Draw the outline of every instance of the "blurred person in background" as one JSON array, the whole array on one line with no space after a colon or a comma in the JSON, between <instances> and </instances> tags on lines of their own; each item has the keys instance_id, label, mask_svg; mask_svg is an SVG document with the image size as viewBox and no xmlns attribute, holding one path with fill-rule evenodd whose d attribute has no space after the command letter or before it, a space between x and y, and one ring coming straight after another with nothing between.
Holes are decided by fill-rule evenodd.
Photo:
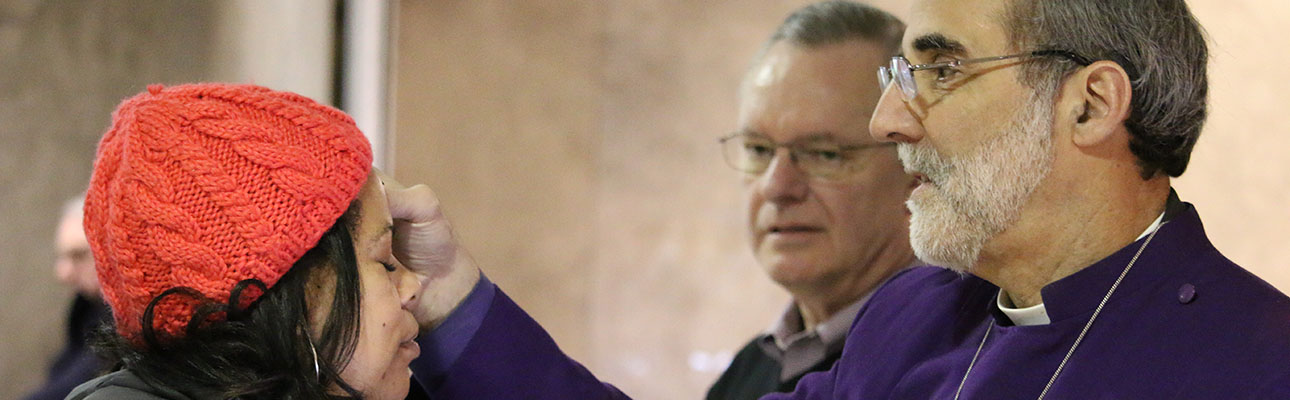
<instances>
[{"instance_id":1,"label":"blurred person in background","mask_svg":"<svg viewBox=\"0 0 1290 400\"><path fill-rule=\"evenodd\" d=\"M38 389L26 396L27 400L61 400L76 386L93 378L106 367L107 363L95 354L87 343L93 331L107 321L111 313L102 299L93 259L83 227L83 195L68 201L63 208L55 239L56 258L54 272L59 281L74 290L74 297L67 316L64 345L49 370L46 382Z\"/></svg>"},{"instance_id":2,"label":"blurred person in background","mask_svg":"<svg viewBox=\"0 0 1290 400\"><path fill-rule=\"evenodd\" d=\"M897 52L904 26L896 17L870 6L848 1L825 1L793 11L768 40L747 73L740 90L738 132L721 140L726 162L746 175L749 232L755 257L768 276L792 295L791 302L773 326L745 345L706 395L708 399L754 399L770 392L789 392L806 372L827 370L840 357L848 330L870 293L893 275L915 261L908 239L908 216L904 203L915 181L904 172L893 145L877 143L868 133L868 121L881 93L874 71Z\"/></svg>"}]
</instances>

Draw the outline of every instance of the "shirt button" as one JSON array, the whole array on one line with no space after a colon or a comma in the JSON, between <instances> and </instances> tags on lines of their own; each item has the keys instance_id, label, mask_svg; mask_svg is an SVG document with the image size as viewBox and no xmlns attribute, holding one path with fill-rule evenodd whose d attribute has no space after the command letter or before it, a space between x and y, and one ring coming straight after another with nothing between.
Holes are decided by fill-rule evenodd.
<instances>
[{"instance_id":1,"label":"shirt button","mask_svg":"<svg viewBox=\"0 0 1290 400\"><path fill-rule=\"evenodd\" d=\"M1190 284L1184 284L1179 288L1178 295L1178 301L1182 304L1188 304L1194 300L1196 296L1196 291L1194 285Z\"/></svg>"}]
</instances>

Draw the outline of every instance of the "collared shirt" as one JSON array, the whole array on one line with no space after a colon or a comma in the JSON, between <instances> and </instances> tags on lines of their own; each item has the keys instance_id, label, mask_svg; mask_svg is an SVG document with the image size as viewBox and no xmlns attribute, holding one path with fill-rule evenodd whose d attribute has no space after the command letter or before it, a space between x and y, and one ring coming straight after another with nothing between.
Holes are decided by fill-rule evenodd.
<instances>
[{"instance_id":1,"label":"collared shirt","mask_svg":"<svg viewBox=\"0 0 1290 400\"><path fill-rule=\"evenodd\" d=\"M797 386L796 397L773 395L765 400L797 398L870 399L951 399L959 392L962 399L1034 399L1042 392L1064 359L1068 361L1044 398L1065 399L1290 399L1290 298L1227 259L1208 241L1195 208L1183 203L1180 210L1168 210L1161 227L1109 301L1103 302L1106 292L1142 247L1142 241L1130 244L1083 269L1046 286L1042 291L1052 323L1041 326L1013 326L996 323L1004 316L994 308L998 287L974 276L933 268L913 269L895 278L870 300L848 336L846 351L830 373L807 375ZM1090 330L1083 330L1095 309L1103 308ZM1071 357L1066 356L1079 336L1083 338Z\"/></svg>"},{"instance_id":2,"label":"collared shirt","mask_svg":"<svg viewBox=\"0 0 1290 400\"><path fill-rule=\"evenodd\" d=\"M1015 308L1013 303L1004 290L1000 289L996 300L996 304L1000 311L1005 314L1014 325L1019 326L1028 326L1045 325L1050 323L1050 319L1045 304L1041 303L1029 307L1021 308ZM1165 215L1163 211L1158 217L1135 241L1141 240L1147 236L1161 225Z\"/></svg>"},{"instance_id":3,"label":"collared shirt","mask_svg":"<svg viewBox=\"0 0 1290 400\"><path fill-rule=\"evenodd\" d=\"M809 330L804 329L804 323L797 302L791 302L786 308L780 319L763 335L758 344L765 353L781 363L780 381L786 381L801 375L833 354L841 350L850 327L858 312L871 295L872 291Z\"/></svg>"}]
</instances>

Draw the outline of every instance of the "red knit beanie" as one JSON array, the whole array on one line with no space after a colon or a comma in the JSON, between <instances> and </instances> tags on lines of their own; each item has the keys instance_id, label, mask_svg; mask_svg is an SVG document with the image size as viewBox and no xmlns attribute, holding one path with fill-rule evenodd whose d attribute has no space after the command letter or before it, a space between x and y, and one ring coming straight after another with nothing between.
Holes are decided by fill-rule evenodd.
<instances>
[{"instance_id":1,"label":"red knit beanie","mask_svg":"<svg viewBox=\"0 0 1290 400\"><path fill-rule=\"evenodd\" d=\"M220 305L228 302L232 288L243 280L256 279L271 288L338 219L357 196L368 175L372 160L370 146L348 115L299 95L250 85L194 84L169 87L150 85L146 92L124 101L114 113L112 125L101 140L85 202L85 230L91 246L103 294L113 311L118 333L136 343L141 343L141 318L150 302L168 288L188 287ZM200 300L193 296L169 295L154 306L153 328L160 335L181 338ZM262 294L254 289L245 291L243 306ZM221 312L206 321L226 318Z\"/></svg>"}]
</instances>

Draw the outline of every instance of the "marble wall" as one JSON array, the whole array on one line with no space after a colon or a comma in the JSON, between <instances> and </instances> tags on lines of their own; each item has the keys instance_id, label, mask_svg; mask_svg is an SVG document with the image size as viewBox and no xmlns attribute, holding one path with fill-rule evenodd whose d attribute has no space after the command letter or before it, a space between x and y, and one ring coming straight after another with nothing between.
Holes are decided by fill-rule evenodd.
<instances>
[{"instance_id":1,"label":"marble wall","mask_svg":"<svg viewBox=\"0 0 1290 400\"><path fill-rule=\"evenodd\" d=\"M594 372L641 399L700 398L732 351L769 324L788 298L752 262L743 228L744 196L736 174L722 163L715 139L735 128L735 91L742 72L766 36L802 1L733 1L614 0L587 2L476 0L405 1L399 2L395 71L394 170L402 180L428 183L437 190L464 240L490 275L549 329L559 343ZM1181 194L1201 210L1213 239L1228 255L1284 290L1290 290L1290 252L1281 244L1290 225L1290 156L1290 120L1277 108L1290 103L1290 83L1276 72L1290 56L1261 45L1290 32L1290 6L1255 0L1194 0L1192 6L1213 37L1213 115L1187 175L1175 184ZM908 13L906 1L888 0L873 2L902 16Z\"/></svg>"}]
</instances>

